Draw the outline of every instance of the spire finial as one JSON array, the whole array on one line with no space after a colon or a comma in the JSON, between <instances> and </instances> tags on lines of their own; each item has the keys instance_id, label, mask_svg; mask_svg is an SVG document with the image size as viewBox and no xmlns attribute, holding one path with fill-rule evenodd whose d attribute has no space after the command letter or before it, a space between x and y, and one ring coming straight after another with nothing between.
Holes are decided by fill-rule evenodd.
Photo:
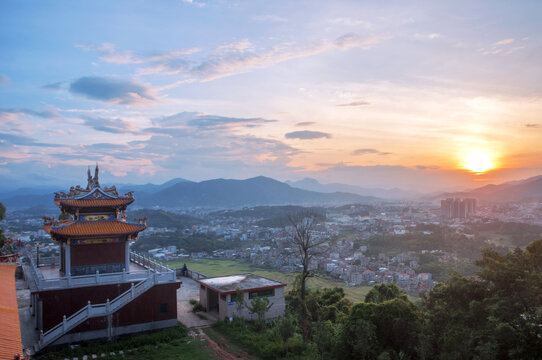
<instances>
[{"instance_id":1,"label":"spire finial","mask_svg":"<svg viewBox=\"0 0 542 360\"><path fill-rule=\"evenodd\" d=\"M100 186L99 181L99 169L97 161L96 164L94 180L94 187L98 187Z\"/></svg>"},{"instance_id":2,"label":"spire finial","mask_svg":"<svg viewBox=\"0 0 542 360\"><path fill-rule=\"evenodd\" d=\"M93 188L93 180L90 169L90 166L88 166L87 175L87 190Z\"/></svg>"}]
</instances>

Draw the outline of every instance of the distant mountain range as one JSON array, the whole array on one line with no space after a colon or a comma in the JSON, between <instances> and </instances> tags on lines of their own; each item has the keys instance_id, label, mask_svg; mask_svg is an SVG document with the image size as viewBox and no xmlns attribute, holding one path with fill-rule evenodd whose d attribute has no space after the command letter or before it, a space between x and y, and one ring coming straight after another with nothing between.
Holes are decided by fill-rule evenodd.
<instances>
[{"instance_id":1,"label":"distant mountain range","mask_svg":"<svg viewBox=\"0 0 542 360\"><path fill-rule=\"evenodd\" d=\"M295 188L285 183L269 178L261 176L244 180L218 179L199 182L180 182L153 194L146 194L137 198L136 203L140 207L188 208L199 207L208 208L235 208L248 206L265 205L324 205L354 203L368 203L380 200L376 198L343 192L323 193Z\"/></svg>"},{"instance_id":2,"label":"distant mountain range","mask_svg":"<svg viewBox=\"0 0 542 360\"><path fill-rule=\"evenodd\" d=\"M498 185L487 185L476 189L459 192L449 192L423 196L418 193L399 189L371 189L337 183L321 184L317 180L308 178L294 182L282 182L262 176L244 180L216 179L198 182L177 178L162 184L150 184L139 185L121 184L117 186L120 194L134 190L136 199L134 208L154 208L175 209L190 208L229 209L262 205L284 205L325 206L358 203L364 204L377 202L383 199L422 199L436 201L448 197L474 197L485 203L516 202L542 200L542 175L523 180L509 182ZM8 192L0 193L0 201L10 210L25 209L40 206L50 209L56 208L53 202L54 192L67 189L46 187L24 188Z\"/></svg>"},{"instance_id":3,"label":"distant mountain range","mask_svg":"<svg viewBox=\"0 0 542 360\"><path fill-rule=\"evenodd\" d=\"M381 200L375 197L365 196L343 192L325 193L300 189L267 177L262 176L243 180L218 179L196 182L178 178L159 185L154 184L136 185L122 184L117 187L120 194L133 190L136 198L135 207L140 208L164 208L169 209L192 208L236 208L248 206L267 205L337 205L349 203L370 203ZM0 194L0 200L9 209L23 209L38 206L43 206L47 208L54 208L53 197L53 191L49 188L18 189L11 192ZM54 189L58 191L62 189Z\"/></svg>"},{"instance_id":4,"label":"distant mountain range","mask_svg":"<svg viewBox=\"0 0 542 360\"><path fill-rule=\"evenodd\" d=\"M372 196L384 199L412 199L420 197L422 194L417 192L396 188L389 189L375 188L366 188L353 185L338 183L333 183L323 184L312 178L306 178L296 181L286 181L290 186L306 190L328 193L339 192L346 192L364 196Z\"/></svg>"},{"instance_id":5,"label":"distant mountain range","mask_svg":"<svg viewBox=\"0 0 542 360\"><path fill-rule=\"evenodd\" d=\"M468 191L443 193L438 196L439 198L456 197L469 197L476 198L481 201L487 203L519 202L542 201L542 175L523 180L513 181L497 185L488 185Z\"/></svg>"}]
</instances>

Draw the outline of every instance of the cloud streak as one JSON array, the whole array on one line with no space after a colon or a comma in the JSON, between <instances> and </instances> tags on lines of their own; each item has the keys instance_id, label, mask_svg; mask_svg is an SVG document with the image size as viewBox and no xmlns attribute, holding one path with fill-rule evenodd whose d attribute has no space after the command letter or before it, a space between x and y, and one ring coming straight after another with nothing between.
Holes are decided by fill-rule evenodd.
<instances>
[{"instance_id":1,"label":"cloud streak","mask_svg":"<svg viewBox=\"0 0 542 360\"><path fill-rule=\"evenodd\" d=\"M366 106L370 105L370 103L366 101L362 100L356 100L358 101L354 101L347 103L339 104L335 106L339 107L353 107Z\"/></svg>"},{"instance_id":2,"label":"cloud streak","mask_svg":"<svg viewBox=\"0 0 542 360\"><path fill-rule=\"evenodd\" d=\"M24 115L44 118L49 119L57 119L61 118L61 117L57 110L53 108L44 110L36 110L25 108L0 108L0 118L4 114Z\"/></svg>"},{"instance_id":3,"label":"cloud streak","mask_svg":"<svg viewBox=\"0 0 542 360\"><path fill-rule=\"evenodd\" d=\"M373 148L361 148L352 152L352 155L358 156L359 155L366 155L371 154L383 156L393 154L390 152L383 152Z\"/></svg>"},{"instance_id":4,"label":"cloud streak","mask_svg":"<svg viewBox=\"0 0 542 360\"><path fill-rule=\"evenodd\" d=\"M291 132L285 134L285 138L290 139L297 139L306 140L324 138L329 139L333 136L332 135L328 133L318 131L314 131L305 130L301 131L297 131Z\"/></svg>"},{"instance_id":5,"label":"cloud streak","mask_svg":"<svg viewBox=\"0 0 542 360\"><path fill-rule=\"evenodd\" d=\"M63 145L46 143L36 141L36 140L26 136L3 133L0 133L0 145L5 145L9 146L10 145L28 146L45 147L60 147Z\"/></svg>"}]
</instances>

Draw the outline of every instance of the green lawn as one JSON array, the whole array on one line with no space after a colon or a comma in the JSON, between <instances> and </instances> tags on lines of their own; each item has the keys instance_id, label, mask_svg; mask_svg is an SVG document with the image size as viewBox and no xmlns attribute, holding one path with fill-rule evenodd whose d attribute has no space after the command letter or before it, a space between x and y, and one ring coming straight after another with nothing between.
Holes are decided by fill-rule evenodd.
<instances>
[{"instance_id":1,"label":"green lawn","mask_svg":"<svg viewBox=\"0 0 542 360\"><path fill-rule=\"evenodd\" d=\"M212 277L246 273L251 273L288 284L286 290L289 291L294 281L296 273L284 273L274 270L265 269L259 268L247 263L243 263L230 260L200 259L202 260L176 261L168 262L169 268L182 267L185 262L188 268ZM310 278L308 282L309 287L314 289L328 287L340 287L344 288L347 298L354 302L362 302L365 296L371 288L367 286L358 286L354 287L348 286L343 282L325 278L318 276L319 277Z\"/></svg>"}]
</instances>

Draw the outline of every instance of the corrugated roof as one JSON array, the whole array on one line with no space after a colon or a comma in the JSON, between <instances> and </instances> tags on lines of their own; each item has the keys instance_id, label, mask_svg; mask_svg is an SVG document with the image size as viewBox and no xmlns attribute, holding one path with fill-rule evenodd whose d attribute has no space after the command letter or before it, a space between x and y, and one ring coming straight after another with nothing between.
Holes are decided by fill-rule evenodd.
<instances>
[{"instance_id":1,"label":"corrugated roof","mask_svg":"<svg viewBox=\"0 0 542 360\"><path fill-rule=\"evenodd\" d=\"M95 208L96 207L108 207L123 206L131 204L135 200L132 198L120 198L116 199L97 199L65 200L56 200L59 205L84 208L85 207Z\"/></svg>"},{"instance_id":2,"label":"corrugated roof","mask_svg":"<svg viewBox=\"0 0 542 360\"><path fill-rule=\"evenodd\" d=\"M15 281L15 270L18 265L0 265L0 283L2 286L2 291L0 291L0 359L8 359L12 360L16 354L22 354L22 343L19 318Z\"/></svg>"},{"instance_id":3,"label":"corrugated roof","mask_svg":"<svg viewBox=\"0 0 542 360\"><path fill-rule=\"evenodd\" d=\"M97 221L93 222L77 221L62 227L53 227L49 229L50 233L54 235L73 236L98 235L115 235L136 233L142 231L146 228L146 224L141 224L129 223L121 221Z\"/></svg>"}]
</instances>

